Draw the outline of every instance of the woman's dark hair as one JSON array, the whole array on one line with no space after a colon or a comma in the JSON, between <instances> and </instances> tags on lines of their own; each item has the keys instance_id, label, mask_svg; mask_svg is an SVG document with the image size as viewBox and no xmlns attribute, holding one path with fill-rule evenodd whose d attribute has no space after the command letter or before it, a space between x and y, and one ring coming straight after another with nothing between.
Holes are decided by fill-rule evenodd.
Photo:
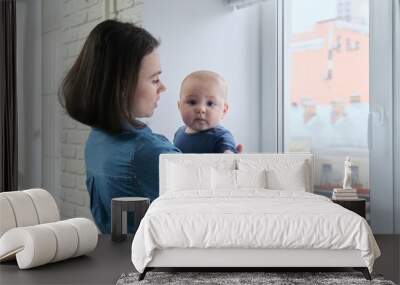
<instances>
[{"instance_id":1,"label":"woman's dark hair","mask_svg":"<svg viewBox=\"0 0 400 285\"><path fill-rule=\"evenodd\" d=\"M60 87L59 94L60 101L70 116L81 123L104 130L111 133L119 133L122 129L122 123L126 121L136 126L140 125L132 116L130 110L132 105L133 93L136 88L140 68L143 57L158 47L159 42L147 31L130 23L124 23L114 20L106 20L97 25L90 33L77 59L65 77Z\"/></svg>"}]
</instances>

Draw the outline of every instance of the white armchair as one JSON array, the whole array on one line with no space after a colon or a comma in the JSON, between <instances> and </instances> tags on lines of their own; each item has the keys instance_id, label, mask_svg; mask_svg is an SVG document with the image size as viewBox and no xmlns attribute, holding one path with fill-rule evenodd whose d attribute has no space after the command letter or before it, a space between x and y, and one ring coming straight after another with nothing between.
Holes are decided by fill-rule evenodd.
<instances>
[{"instance_id":1,"label":"white armchair","mask_svg":"<svg viewBox=\"0 0 400 285\"><path fill-rule=\"evenodd\" d=\"M7 192L0 193L0 262L16 259L20 269L26 269L82 255L94 250L97 244L98 236L98 231L96 226L91 220L84 218L77 218L61 221L58 208L53 198L46 190L40 189L28 189L30 190Z\"/></svg>"}]
</instances>

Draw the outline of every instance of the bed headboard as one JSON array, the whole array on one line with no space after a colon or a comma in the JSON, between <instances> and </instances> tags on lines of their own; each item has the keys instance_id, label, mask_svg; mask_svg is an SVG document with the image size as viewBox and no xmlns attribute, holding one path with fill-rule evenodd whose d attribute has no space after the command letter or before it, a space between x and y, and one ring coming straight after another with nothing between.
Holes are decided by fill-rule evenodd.
<instances>
[{"instance_id":1,"label":"bed headboard","mask_svg":"<svg viewBox=\"0 0 400 285\"><path fill-rule=\"evenodd\" d=\"M160 195L166 192L167 175L168 163L172 162L182 164L195 164L208 165L212 166L223 163L232 165L233 169L238 169L238 164L242 161L260 161L260 160L268 162L274 165L304 162L304 173L306 188L306 192L313 192L313 167L314 169L313 157L311 153L293 153L287 154L265 153L256 153L252 154L160 154L159 173L159 191Z\"/></svg>"}]
</instances>

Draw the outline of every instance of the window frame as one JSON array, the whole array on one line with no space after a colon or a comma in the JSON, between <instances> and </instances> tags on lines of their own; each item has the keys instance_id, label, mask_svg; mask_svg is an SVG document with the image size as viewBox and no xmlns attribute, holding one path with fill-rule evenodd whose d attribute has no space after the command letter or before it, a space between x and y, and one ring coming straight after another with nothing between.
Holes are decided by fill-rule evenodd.
<instances>
[{"instance_id":1,"label":"window frame","mask_svg":"<svg viewBox=\"0 0 400 285\"><path fill-rule=\"evenodd\" d=\"M370 174L370 189L371 225L374 233L385 234L390 234L394 233L394 174L393 137L393 36L392 0L370 0L370 111L369 122Z\"/></svg>"},{"instance_id":2,"label":"window frame","mask_svg":"<svg viewBox=\"0 0 400 285\"><path fill-rule=\"evenodd\" d=\"M393 27L396 19L399 27L399 15L392 11L400 6L392 0L370 0L370 57L369 61L370 79L370 111L368 124L369 130L368 140L369 144L371 225L374 233L385 234L399 233L400 229L399 221L400 217L400 193L396 193L397 199L395 195L394 186L400 187L400 178L394 175L394 170L399 170L400 155L398 147L400 140L399 132L394 138L393 132L395 124L399 129L400 114L400 85L399 80L400 60L397 56L397 69L394 63L394 46L400 47L400 37L395 38ZM285 106L284 102L285 78L285 52L284 48L287 41L284 34L285 20L285 0L269 0L263 6L261 28L262 37L261 96L261 152L284 152L285 139L284 134L284 126ZM397 71L397 86L393 75ZM395 95L394 90L398 96L394 102Z\"/></svg>"}]
</instances>

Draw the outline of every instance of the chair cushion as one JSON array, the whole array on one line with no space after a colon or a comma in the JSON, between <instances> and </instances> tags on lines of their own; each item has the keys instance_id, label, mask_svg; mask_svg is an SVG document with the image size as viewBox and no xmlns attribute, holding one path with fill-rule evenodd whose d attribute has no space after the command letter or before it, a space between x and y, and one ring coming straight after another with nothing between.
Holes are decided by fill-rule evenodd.
<instances>
[{"instance_id":1,"label":"chair cushion","mask_svg":"<svg viewBox=\"0 0 400 285\"><path fill-rule=\"evenodd\" d=\"M0 218L1 216L0 223L0 237L8 230L17 227L16 222L12 207L8 199L7 200L4 196L0 195Z\"/></svg>"},{"instance_id":2,"label":"chair cushion","mask_svg":"<svg viewBox=\"0 0 400 285\"><path fill-rule=\"evenodd\" d=\"M44 264L58 261L85 254L91 251L96 247L98 239L98 233L97 228L91 220L84 218L76 218L52 223L24 227L19 227L8 230L0 239L0 261L10 260L16 257L18 265L20 269L26 269L36 267Z\"/></svg>"},{"instance_id":3,"label":"chair cushion","mask_svg":"<svg viewBox=\"0 0 400 285\"><path fill-rule=\"evenodd\" d=\"M50 193L43 189L30 189L22 191L18 191L4 192L0 193L0 211L1 215L0 230L0 237L7 231L15 227L33 226L34 225L58 221L60 218L58 207L54 199Z\"/></svg>"}]
</instances>

